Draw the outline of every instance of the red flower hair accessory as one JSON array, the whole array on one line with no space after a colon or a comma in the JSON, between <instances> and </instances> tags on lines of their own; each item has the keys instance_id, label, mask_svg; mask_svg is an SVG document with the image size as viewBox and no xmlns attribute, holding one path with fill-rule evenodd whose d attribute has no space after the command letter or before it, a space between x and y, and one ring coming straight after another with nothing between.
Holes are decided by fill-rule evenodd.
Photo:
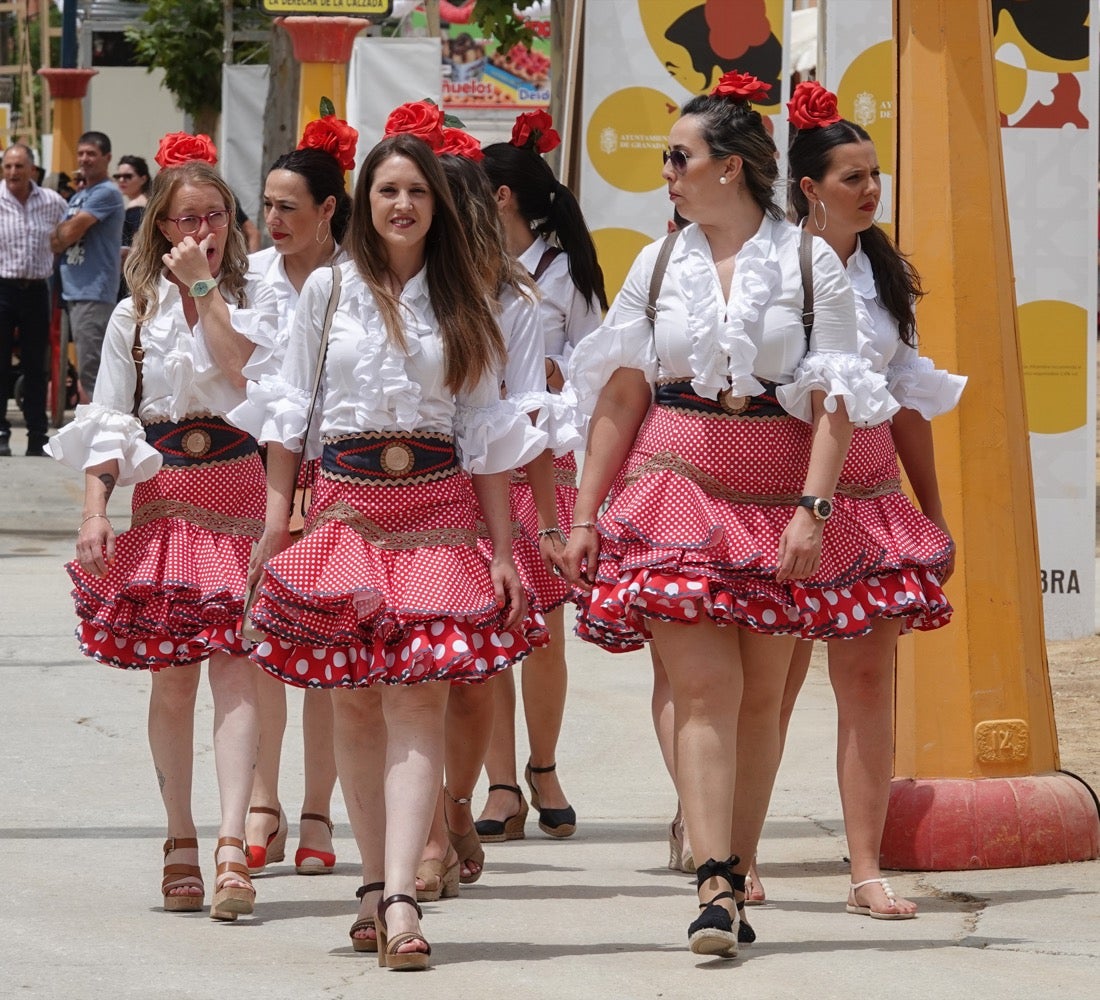
<instances>
[{"instance_id":1,"label":"red flower hair accessory","mask_svg":"<svg viewBox=\"0 0 1100 1000\"><path fill-rule=\"evenodd\" d=\"M715 87L711 92L710 96L725 97L734 100L742 100L752 103L759 103L765 99L772 88L771 84L765 83L751 74L731 70L722 76Z\"/></svg>"},{"instance_id":2,"label":"red flower hair accessory","mask_svg":"<svg viewBox=\"0 0 1100 1000\"><path fill-rule=\"evenodd\" d=\"M467 132L459 128L443 127L444 142L442 146L436 150L437 155L449 154L464 157L478 163L484 159L484 154L477 139Z\"/></svg>"},{"instance_id":3,"label":"red flower hair accessory","mask_svg":"<svg viewBox=\"0 0 1100 1000\"><path fill-rule=\"evenodd\" d=\"M791 99L787 104L789 122L800 130L809 130L834 124L842 120L838 112L836 95L829 91L817 81L806 81L799 84L795 89Z\"/></svg>"},{"instance_id":4,"label":"red flower hair accessory","mask_svg":"<svg viewBox=\"0 0 1100 1000\"><path fill-rule=\"evenodd\" d=\"M434 151L440 151L444 143L444 112L431 101L421 100L403 104L393 110L386 121L383 138L403 133L411 134L426 141Z\"/></svg>"},{"instance_id":5,"label":"red flower hair accessory","mask_svg":"<svg viewBox=\"0 0 1100 1000\"><path fill-rule=\"evenodd\" d=\"M298 149L317 149L330 154L336 159L342 170L347 171L354 169L358 133L356 129L343 120L330 113L308 123L304 129Z\"/></svg>"},{"instance_id":6,"label":"red flower hair accessory","mask_svg":"<svg viewBox=\"0 0 1100 1000\"><path fill-rule=\"evenodd\" d=\"M194 160L202 161L212 165L217 163L217 150L211 138L205 134L191 135L183 132L169 133L161 138L154 160L163 169Z\"/></svg>"},{"instance_id":7,"label":"red flower hair accessory","mask_svg":"<svg viewBox=\"0 0 1100 1000\"><path fill-rule=\"evenodd\" d=\"M520 114L517 118L513 128L510 144L519 148L531 150L539 154L544 154L553 150L562 142L558 132L552 128L552 119L548 112L541 109Z\"/></svg>"}]
</instances>

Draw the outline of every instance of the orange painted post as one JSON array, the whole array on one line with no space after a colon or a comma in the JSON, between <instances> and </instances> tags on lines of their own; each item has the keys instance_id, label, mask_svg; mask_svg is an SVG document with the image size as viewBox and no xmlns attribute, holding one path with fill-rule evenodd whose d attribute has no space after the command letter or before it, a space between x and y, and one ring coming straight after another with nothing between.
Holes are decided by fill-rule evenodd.
<instances>
[{"instance_id":1,"label":"orange painted post","mask_svg":"<svg viewBox=\"0 0 1100 1000\"><path fill-rule=\"evenodd\" d=\"M334 104L336 117L346 118L347 68L356 35L370 25L370 21L364 18L332 16L290 16L275 19L291 36L295 58L300 62L300 77L298 121L299 136L308 122L317 118L322 97L328 97Z\"/></svg>"},{"instance_id":2,"label":"orange painted post","mask_svg":"<svg viewBox=\"0 0 1100 1000\"><path fill-rule=\"evenodd\" d=\"M947 589L956 611L952 626L902 643L898 658L895 776L881 857L885 867L918 870L1014 867L1100 857L1100 818L1087 785L1058 771L1059 759L1044 641L1035 516L994 75L990 4L947 0L896 0L899 94L898 236L901 247L918 262L928 294L917 310L923 343L938 365L970 376L960 407L933 422L945 515L960 548L959 566Z\"/></svg>"},{"instance_id":3,"label":"orange painted post","mask_svg":"<svg viewBox=\"0 0 1100 1000\"><path fill-rule=\"evenodd\" d=\"M99 72L93 69L59 68L42 68L37 71L47 82L50 97L53 102L53 144L50 170L55 173L72 171L77 166L76 147L78 138L84 132L83 103L91 77Z\"/></svg>"}]
</instances>

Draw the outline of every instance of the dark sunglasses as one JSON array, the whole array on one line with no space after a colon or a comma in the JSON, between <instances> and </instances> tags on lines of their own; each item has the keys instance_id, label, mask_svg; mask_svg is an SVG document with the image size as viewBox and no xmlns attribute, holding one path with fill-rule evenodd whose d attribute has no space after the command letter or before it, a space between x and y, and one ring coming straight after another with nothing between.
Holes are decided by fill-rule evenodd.
<instances>
[{"instance_id":1,"label":"dark sunglasses","mask_svg":"<svg viewBox=\"0 0 1100 1000\"><path fill-rule=\"evenodd\" d=\"M662 153L663 163L667 165L670 163L675 171L680 174L684 173L687 169L689 157L682 149L665 149Z\"/></svg>"},{"instance_id":2,"label":"dark sunglasses","mask_svg":"<svg viewBox=\"0 0 1100 1000\"><path fill-rule=\"evenodd\" d=\"M137 175L133 173L118 173L111 175L116 182L122 180L130 180L134 179Z\"/></svg>"}]
</instances>

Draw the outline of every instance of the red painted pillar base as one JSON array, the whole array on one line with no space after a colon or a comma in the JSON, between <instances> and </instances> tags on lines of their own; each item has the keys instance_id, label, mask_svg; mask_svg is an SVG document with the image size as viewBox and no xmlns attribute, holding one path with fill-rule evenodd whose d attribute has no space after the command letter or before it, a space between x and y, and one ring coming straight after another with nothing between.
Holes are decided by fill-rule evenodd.
<instances>
[{"instance_id":1,"label":"red painted pillar base","mask_svg":"<svg viewBox=\"0 0 1100 1000\"><path fill-rule=\"evenodd\" d=\"M46 81L53 104L53 149L50 168L53 172L70 171L76 167L76 142L83 131L83 103L91 77L98 74L98 70L83 68L42 68L37 71Z\"/></svg>"},{"instance_id":2,"label":"red painted pillar base","mask_svg":"<svg viewBox=\"0 0 1100 1000\"><path fill-rule=\"evenodd\" d=\"M884 868L923 871L1009 868L1090 860L1100 858L1100 817L1096 801L1086 784L1065 773L1050 773L1031 776L971 779L896 779L892 782L890 802L880 859Z\"/></svg>"}]
</instances>

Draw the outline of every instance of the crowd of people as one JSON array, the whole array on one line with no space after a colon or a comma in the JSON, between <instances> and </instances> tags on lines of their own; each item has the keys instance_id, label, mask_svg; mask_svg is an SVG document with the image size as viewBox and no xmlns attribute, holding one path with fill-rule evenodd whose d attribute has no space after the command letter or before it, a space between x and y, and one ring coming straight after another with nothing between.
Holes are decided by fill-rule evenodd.
<instances>
[{"instance_id":1,"label":"crowd of people","mask_svg":"<svg viewBox=\"0 0 1100 1000\"><path fill-rule=\"evenodd\" d=\"M922 292L917 272L875 222L881 191L874 144L818 83L801 84L791 100L790 178L780 178L775 144L754 105L769 87L733 70L707 95L690 100L671 129L662 171L678 226L639 254L609 309L594 244L576 200L542 158L560 141L546 112L520 114L509 142L482 146L428 101L395 108L348 196L343 176L355 163L356 131L329 113L307 126L299 148L273 162L264 186L264 219L275 245L251 255L211 144L179 133L161 141L159 174L145 193L143 165L125 157L127 191L147 196L124 263L127 296L109 310L94 392L46 449L85 478L85 496L71 576L82 653L114 667L151 670L149 741L167 819L162 896L165 911L201 911L207 898L191 804L195 705L202 660L208 660L221 814L210 917L228 922L255 909L254 874L284 859L289 826L278 790L288 685L303 688L304 784L296 872L319 876L335 869L330 802L338 778L363 870L350 944L392 970L424 970L432 954L419 903L451 897L486 873L485 846L525 837L529 798L544 835L568 839L581 823L555 769L567 688L564 606L575 604L577 635L610 651L653 650L653 720L680 806L670 829L671 865L696 874L698 912L685 924L692 953L728 958L757 936L743 909L764 894L752 871L792 708L815 640L826 641L838 712L838 776L851 857L848 911L882 919L913 918L917 905L893 893L878 864L891 769L893 648L901 631L945 626L954 547L940 504L928 420L957 403L964 382L918 355L913 309ZM528 739L525 795L517 780L514 667L519 665ZM131 528L116 535L107 507L115 486L134 483ZM106 176L106 153L91 141L81 167ZM474 788L484 770L490 789L475 821ZM80 227L70 219L52 239L60 250ZM791 222L775 196L789 179ZM901 492L899 458L920 505Z\"/></svg>"}]
</instances>

